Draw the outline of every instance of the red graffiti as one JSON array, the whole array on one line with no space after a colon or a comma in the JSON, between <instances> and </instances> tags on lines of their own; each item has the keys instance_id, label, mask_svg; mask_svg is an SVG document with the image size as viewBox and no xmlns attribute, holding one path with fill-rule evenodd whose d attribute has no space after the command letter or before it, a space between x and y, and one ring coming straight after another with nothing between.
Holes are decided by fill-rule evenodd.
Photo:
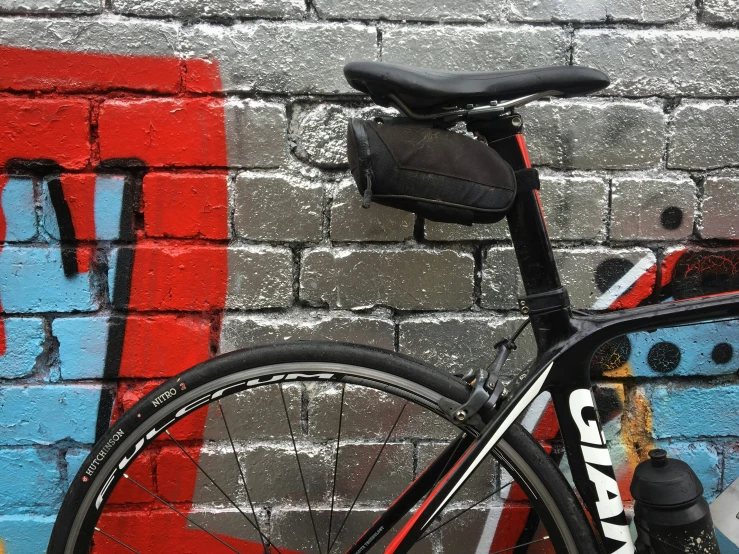
<instances>
[{"instance_id":1,"label":"red graffiti","mask_svg":"<svg viewBox=\"0 0 739 554\"><path fill-rule=\"evenodd\" d=\"M544 531L539 524L538 517L532 511L526 494L519 484L514 482L510 487L497 525L495 534L489 552L498 552L515 549L517 545L537 540ZM559 429L553 404L549 401L532 432L533 437L538 440L547 453L551 455L552 450L551 442L559 436ZM551 544L547 540L547 544L537 544L533 552L553 552Z\"/></svg>"},{"instance_id":2,"label":"red graffiti","mask_svg":"<svg viewBox=\"0 0 739 554\"><path fill-rule=\"evenodd\" d=\"M4 125L0 139L0 168L4 168L11 159L25 159L52 158L62 167L73 169L82 169L87 163L90 153L90 147L87 138L89 134L89 103L83 100L73 99L64 100L50 99L25 99L0 97L0 119ZM0 80L2 88L13 90L6 82L12 77L4 71L12 65L23 66L22 53L28 51L15 49L0 48ZM0 319L0 355L5 354L7 344L4 320ZM0 205L0 238L4 243L6 236L6 217ZM0 195L7 183L7 175L0 175Z\"/></svg>"},{"instance_id":3,"label":"red graffiti","mask_svg":"<svg viewBox=\"0 0 739 554\"><path fill-rule=\"evenodd\" d=\"M60 175L57 193L68 213L68 228L60 229L62 241L74 241L74 257L64 260L64 274L89 272L97 248L95 219L96 175L118 168L132 168L144 177L124 201L130 201L129 229L121 229L131 246L121 246L115 271L113 305L128 315L117 316L110 328L122 329L122 333L110 332L105 377L148 379L171 376L209 357L217 346L220 317L226 300L227 258L225 245L209 242L228 238L227 199L227 154L223 98L197 95L221 90L218 64L205 60L183 60L172 57L137 56L133 57L0 47L0 170L19 161L52 163ZM165 543L173 545L185 539L192 548L211 538L197 529L187 528L183 518L142 503L141 494L121 486L104 517L112 526L134 517L157 523L147 528L167 531L150 538L160 550ZM130 471L143 482L187 504L192 500L197 469L189 462L177 464L176 482L160 480L150 455L171 458L172 452L161 448L138 460ZM122 412L158 381L139 384L121 380L110 416ZM172 432L189 443L196 460L207 414L203 410L183 427ZM228 542L243 552L261 551L261 545L227 538ZM141 510L115 511L115 504L134 502ZM115 552L115 547L102 539L96 543L96 551ZM0 318L0 356L5 352L6 337ZM5 240L5 216L0 205L0 240ZM2 91L27 93L27 97L2 96ZM0 175L0 195L9 177ZM157 98L139 96L141 92L156 92Z\"/></svg>"}]
</instances>

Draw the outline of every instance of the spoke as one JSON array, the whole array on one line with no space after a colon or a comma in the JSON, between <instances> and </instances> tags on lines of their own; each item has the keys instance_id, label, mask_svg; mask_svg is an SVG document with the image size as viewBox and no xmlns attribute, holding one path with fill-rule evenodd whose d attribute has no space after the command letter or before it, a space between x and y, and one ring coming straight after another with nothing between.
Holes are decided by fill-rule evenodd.
<instances>
[{"instance_id":1,"label":"spoke","mask_svg":"<svg viewBox=\"0 0 739 554\"><path fill-rule=\"evenodd\" d=\"M254 514L256 525L248 517L236 503L218 484L186 450L170 433L167 429L165 432L169 437L187 457L197 468L221 493L238 511L250 525L256 529L259 534L263 547L266 552L266 544L265 546L263 535L258 525L258 520Z\"/></svg>"},{"instance_id":2,"label":"spoke","mask_svg":"<svg viewBox=\"0 0 739 554\"><path fill-rule=\"evenodd\" d=\"M379 452L378 453L359 491L353 501L349 510L344 518L335 538L329 547L327 554L329 554L332 548L337 542L340 535L353 509L369 479L376 465L403 413L408 403L408 400L406 400L388 433Z\"/></svg>"},{"instance_id":3,"label":"spoke","mask_svg":"<svg viewBox=\"0 0 739 554\"><path fill-rule=\"evenodd\" d=\"M502 486L475 503L460 512L445 522L439 525L433 529L422 535L416 542L420 542L422 540L426 538L430 535L436 532L459 517L463 515L463 514L487 500L502 490L507 487L514 483L514 481L510 481L505 485Z\"/></svg>"},{"instance_id":4,"label":"spoke","mask_svg":"<svg viewBox=\"0 0 739 554\"><path fill-rule=\"evenodd\" d=\"M256 524L256 528L259 534L262 545L265 552L269 552L267 545L272 546L269 538L267 543L265 543L265 537L261 530L258 518L256 514L255 509L250 496L244 472L236 451L234 442L219 398L218 404L225 427L229 439L233 454L239 470L250 507ZM275 546L275 548L279 554L280 551Z\"/></svg>"},{"instance_id":5,"label":"spoke","mask_svg":"<svg viewBox=\"0 0 739 554\"><path fill-rule=\"evenodd\" d=\"M333 519L336 483L340 445L340 441L342 428L343 412L344 405L345 385L342 383L341 404L338 425L338 431L334 469L332 490L331 497L331 502L330 515L328 527L327 554L330 550L331 540L331 532Z\"/></svg>"},{"instance_id":6,"label":"spoke","mask_svg":"<svg viewBox=\"0 0 739 554\"><path fill-rule=\"evenodd\" d=\"M126 474L122 476L138 487L160 502L185 519L190 523L203 531L214 539L222 544L232 551L240 554L238 550L235 549L223 540L209 531L204 527L191 519L172 505L148 489Z\"/></svg>"},{"instance_id":7,"label":"spoke","mask_svg":"<svg viewBox=\"0 0 739 554\"><path fill-rule=\"evenodd\" d=\"M527 546L548 540L550 540L550 536L545 536L545 537L518 545L511 547L494 551L489 554L499 554L503 552L507 552L524 546Z\"/></svg>"},{"instance_id":8,"label":"spoke","mask_svg":"<svg viewBox=\"0 0 739 554\"><path fill-rule=\"evenodd\" d=\"M139 554L140 554L138 551L124 543L118 539L101 530L100 528L96 527L95 526L95 530L111 540L115 542L134 553Z\"/></svg>"},{"instance_id":9,"label":"spoke","mask_svg":"<svg viewBox=\"0 0 739 554\"><path fill-rule=\"evenodd\" d=\"M283 405L289 429L291 436L295 454L299 472L303 487L311 521L313 527L315 539L318 548L319 554L322 554L318 533L313 512L310 504L309 497L297 449L296 442L291 423L282 385L281 383L279 386Z\"/></svg>"}]
</instances>

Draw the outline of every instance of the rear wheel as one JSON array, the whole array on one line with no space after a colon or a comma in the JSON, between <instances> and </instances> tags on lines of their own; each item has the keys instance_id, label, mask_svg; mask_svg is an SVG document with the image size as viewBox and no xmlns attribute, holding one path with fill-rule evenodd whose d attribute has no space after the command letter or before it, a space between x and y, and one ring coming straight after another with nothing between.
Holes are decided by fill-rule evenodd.
<instances>
[{"instance_id":1,"label":"rear wheel","mask_svg":"<svg viewBox=\"0 0 739 554\"><path fill-rule=\"evenodd\" d=\"M48 550L49 554L101 552L167 552L317 553L346 552L428 464L462 431L474 436L475 429L459 429L439 414L439 400L465 401L470 388L460 380L399 355L365 347L307 342L238 351L203 363L158 387L126 412L97 443L72 482L57 519ZM549 553L590 553L599 551L582 509L557 467L529 434L516 424L411 550L430 554L514 552ZM380 553L394 534L391 529L369 549Z\"/></svg>"}]
</instances>

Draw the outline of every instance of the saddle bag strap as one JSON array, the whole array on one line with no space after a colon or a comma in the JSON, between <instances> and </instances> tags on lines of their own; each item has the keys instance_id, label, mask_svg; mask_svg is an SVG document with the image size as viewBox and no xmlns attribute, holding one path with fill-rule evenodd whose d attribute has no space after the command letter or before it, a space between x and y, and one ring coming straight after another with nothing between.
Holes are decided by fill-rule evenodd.
<instances>
[{"instance_id":1,"label":"saddle bag strap","mask_svg":"<svg viewBox=\"0 0 739 554\"><path fill-rule=\"evenodd\" d=\"M570 301L568 293L564 286L556 289L542 293L526 296L518 299L519 311L524 315L537 315L554 311L570 307Z\"/></svg>"},{"instance_id":2,"label":"saddle bag strap","mask_svg":"<svg viewBox=\"0 0 739 554\"><path fill-rule=\"evenodd\" d=\"M538 171L533 168L525 168L514 172L517 185L517 192L522 192L536 190L540 190L540 184Z\"/></svg>"}]
</instances>

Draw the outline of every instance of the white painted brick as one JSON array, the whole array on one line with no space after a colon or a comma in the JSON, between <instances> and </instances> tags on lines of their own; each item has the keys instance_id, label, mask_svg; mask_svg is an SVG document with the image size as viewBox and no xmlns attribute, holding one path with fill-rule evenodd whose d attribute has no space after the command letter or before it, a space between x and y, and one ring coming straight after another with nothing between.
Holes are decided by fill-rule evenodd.
<instances>
[{"instance_id":1,"label":"white painted brick","mask_svg":"<svg viewBox=\"0 0 739 554\"><path fill-rule=\"evenodd\" d=\"M380 0L373 2L367 2L363 0L315 0L314 4L320 17L331 19L371 19L421 21L464 22L484 22L498 17L505 5L504 0L445 0L430 2L423 0L408 0L401 2L394 0Z\"/></svg>"},{"instance_id":2,"label":"white painted brick","mask_svg":"<svg viewBox=\"0 0 739 554\"><path fill-rule=\"evenodd\" d=\"M472 509L462 508L446 508L443 516L448 523L440 530L442 550L445 554L457 552L459 544L476 544L480 541L485 530L485 523L491 519L491 514L502 512L502 507L486 505L486 503L481 503ZM486 461L475 472L460 490L460 495L466 495L478 503L483 497L480 492L479 480L484 479L486 471L491 472L493 465ZM500 485L496 485L495 489L487 489L492 491L504 487L496 494L501 495L510 488L505 481L501 481Z\"/></svg>"},{"instance_id":3,"label":"white painted brick","mask_svg":"<svg viewBox=\"0 0 739 554\"><path fill-rule=\"evenodd\" d=\"M403 310L420 310L466 309L472 306L474 261L472 254L447 250L377 249L361 250L316 248L305 252L301 266L300 299L316 305L328 304L332 308L364 308L381 305Z\"/></svg>"},{"instance_id":4,"label":"white painted brick","mask_svg":"<svg viewBox=\"0 0 739 554\"><path fill-rule=\"evenodd\" d=\"M0 5L0 13L12 13L35 14L39 13L44 14L51 13L74 14L90 14L102 12L103 7L100 0L4 0Z\"/></svg>"},{"instance_id":5,"label":"white painted brick","mask_svg":"<svg viewBox=\"0 0 739 554\"><path fill-rule=\"evenodd\" d=\"M133 55L177 56L177 34L180 28L177 24L155 21L136 20L110 15L105 15L95 18L0 18L0 43L7 46L76 52L88 52Z\"/></svg>"},{"instance_id":6,"label":"white painted brick","mask_svg":"<svg viewBox=\"0 0 739 554\"><path fill-rule=\"evenodd\" d=\"M739 178L735 174L710 176L705 181L702 205L702 223L700 231L701 237L705 239L739 239Z\"/></svg>"},{"instance_id":7,"label":"white painted brick","mask_svg":"<svg viewBox=\"0 0 739 554\"><path fill-rule=\"evenodd\" d=\"M703 0L703 21L710 23L734 23L739 22L739 3L734 0Z\"/></svg>"},{"instance_id":8,"label":"white painted brick","mask_svg":"<svg viewBox=\"0 0 739 554\"><path fill-rule=\"evenodd\" d=\"M181 44L183 54L189 57L204 57L218 60L224 91L252 91L330 94L352 92L343 76L342 66L353 59L377 59L376 32L374 28L356 24L274 23L246 23L227 27L201 24L183 29Z\"/></svg>"},{"instance_id":9,"label":"white painted brick","mask_svg":"<svg viewBox=\"0 0 739 554\"><path fill-rule=\"evenodd\" d=\"M224 317L221 335L221 351L226 352L241 348L284 341L303 340L329 340L369 345L390 350L394 349L395 326L393 321L377 317L357 316L344 312L301 312L285 316L229 314Z\"/></svg>"},{"instance_id":10,"label":"white painted brick","mask_svg":"<svg viewBox=\"0 0 739 554\"><path fill-rule=\"evenodd\" d=\"M687 0L583 0L568 2L553 0L528 1L524 0L512 0L511 11L508 18L512 21L541 22L563 22L567 21L582 22L629 21L644 23L662 23L676 21L689 13L692 3Z\"/></svg>"},{"instance_id":11,"label":"white painted brick","mask_svg":"<svg viewBox=\"0 0 739 554\"><path fill-rule=\"evenodd\" d=\"M316 550L313 527L314 519L320 536L327 535L328 523L333 520L332 526L335 535L339 534L339 529L345 519L347 520L339 536L332 537L332 551L345 552L353 546L353 542L383 514L387 503L381 508L366 508L360 500L347 519L348 507L335 506L332 516L328 508L322 509L318 507L313 509L313 520L308 510L291 507L287 509L275 509L271 512L270 525L271 535L275 543L280 544L283 552L289 548L292 552L308 552ZM413 554L435 554L429 539L425 539L413 546ZM389 532L372 546L382 552L394 536ZM368 455L369 460L374 460L374 456Z\"/></svg>"},{"instance_id":12,"label":"white painted brick","mask_svg":"<svg viewBox=\"0 0 739 554\"><path fill-rule=\"evenodd\" d=\"M597 241L603 238L605 212L608 204L608 187L606 181L600 177L541 176L540 197L549 235L553 240L582 240Z\"/></svg>"},{"instance_id":13,"label":"white painted brick","mask_svg":"<svg viewBox=\"0 0 739 554\"><path fill-rule=\"evenodd\" d=\"M242 167L275 168L284 165L287 156L286 141L286 132L287 120L283 104L254 100L243 100L231 98L225 104L228 162L231 167Z\"/></svg>"},{"instance_id":14,"label":"white painted brick","mask_svg":"<svg viewBox=\"0 0 739 554\"><path fill-rule=\"evenodd\" d=\"M213 533L255 543L260 543L260 537L255 526L251 524L253 517L250 513L249 522L245 519L244 515L227 503L228 509L223 509L220 505L223 501L223 495L216 490L217 505L195 506L188 512L188 519ZM268 527L268 515L265 510L255 507L256 514L261 522L262 530ZM199 473L197 477L203 481L203 487L214 489L213 484ZM195 491L201 490L199 481L195 487ZM208 468L203 465L203 470L210 472ZM214 480L221 484L221 482L213 475ZM233 499L234 493L230 492L229 496ZM237 486L244 487L239 483L233 483Z\"/></svg>"},{"instance_id":15,"label":"white painted brick","mask_svg":"<svg viewBox=\"0 0 739 554\"><path fill-rule=\"evenodd\" d=\"M670 95L707 97L724 96L736 96L739 92L739 31L733 30L710 31L704 30L664 30L660 29L626 30L595 29L576 31L574 54L575 63L597 68L605 72L611 79L611 85L604 93L634 96Z\"/></svg>"},{"instance_id":16,"label":"white painted brick","mask_svg":"<svg viewBox=\"0 0 739 554\"><path fill-rule=\"evenodd\" d=\"M336 185L331 208L331 225L330 236L333 241L352 242L368 241L379 242L399 242L413 238L413 234L415 218L414 214L401 210L389 207L373 202L368 209L362 208L362 198L359 194L354 180L350 178L342 181Z\"/></svg>"},{"instance_id":17,"label":"white painted brick","mask_svg":"<svg viewBox=\"0 0 739 554\"><path fill-rule=\"evenodd\" d=\"M294 242L318 242L322 237L323 201L323 188L320 183L305 180L280 174L264 173L242 173L236 178L234 194L234 225L236 236L251 240Z\"/></svg>"},{"instance_id":18,"label":"white painted brick","mask_svg":"<svg viewBox=\"0 0 739 554\"><path fill-rule=\"evenodd\" d=\"M616 240L675 240L689 238L692 234L696 210L697 188L691 179L650 178L645 176L635 176L613 179L611 222L611 239Z\"/></svg>"},{"instance_id":19,"label":"white painted brick","mask_svg":"<svg viewBox=\"0 0 739 554\"><path fill-rule=\"evenodd\" d=\"M672 123L674 130L669 146L667 165L672 168L697 169L706 169L739 165L739 158L736 154L739 150L739 105L714 102L700 102L680 106L673 114Z\"/></svg>"},{"instance_id":20,"label":"white painted brick","mask_svg":"<svg viewBox=\"0 0 739 554\"><path fill-rule=\"evenodd\" d=\"M593 303L635 265L646 257L653 265L656 260L653 253L649 250L643 248L625 249L600 248L578 248L566 250L562 249L555 250L555 258L563 284L567 287L573 307L587 309L591 307Z\"/></svg>"},{"instance_id":21,"label":"white painted brick","mask_svg":"<svg viewBox=\"0 0 739 554\"><path fill-rule=\"evenodd\" d=\"M264 246L230 246L228 250L228 282L226 308L237 309L271 308L291 306L293 300L292 279L293 281L292 253L289 249Z\"/></svg>"},{"instance_id":22,"label":"white painted brick","mask_svg":"<svg viewBox=\"0 0 739 554\"><path fill-rule=\"evenodd\" d=\"M484 369L488 367L496 355L495 344L504 338L509 337L523 321L522 317L507 318L485 315L444 314L411 317L402 321L399 326L399 351L453 373L465 373L472 370ZM536 347L531 334L527 333L519 339L517 350L512 353L504 369L504 377L510 377L522 369L536 354Z\"/></svg>"},{"instance_id":23,"label":"white painted brick","mask_svg":"<svg viewBox=\"0 0 739 554\"><path fill-rule=\"evenodd\" d=\"M331 169L349 167L346 153L347 127L350 118L370 119L382 115L398 116L397 110L383 109L375 106L359 109L336 104L308 104L298 103L293 106L293 115L291 125L290 138L295 144L295 154L300 160L319 167Z\"/></svg>"},{"instance_id":24,"label":"white painted brick","mask_svg":"<svg viewBox=\"0 0 739 554\"><path fill-rule=\"evenodd\" d=\"M444 418L429 412L420 406L409 402L404 409L405 401L390 393L360 385L351 385L317 384L309 384L308 397L308 433L312 438L324 440L335 440L338 430L338 413L341 409L341 389L344 389L344 403L342 425L342 440L384 440L389 430L395 425L392 434L392 439L416 439L422 436L428 439L453 439L457 434L457 428Z\"/></svg>"},{"instance_id":25,"label":"white painted brick","mask_svg":"<svg viewBox=\"0 0 739 554\"><path fill-rule=\"evenodd\" d=\"M305 3L301 0L262 0L254 2L241 2L237 0L219 0L215 2L207 0L112 0L113 12L143 16L172 17L188 18L207 17L226 19L248 17L276 18L280 19L297 18L304 16L306 9Z\"/></svg>"},{"instance_id":26,"label":"white painted brick","mask_svg":"<svg viewBox=\"0 0 739 554\"><path fill-rule=\"evenodd\" d=\"M614 102L595 100L558 100L533 104L522 109L533 164L576 169L622 169L654 166L661 161L665 138L665 118L661 106L655 102L640 102L624 101Z\"/></svg>"},{"instance_id":27,"label":"white painted brick","mask_svg":"<svg viewBox=\"0 0 739 554\"><path fill-rule=\"evenodd\" d=\"M290 137L295 144L295 154L301 160L325 168L343 168L348 167L348 163L346 151L347 129L349 118L359 114L350 114L348 108L335 104L326 104L312 105L296 104L293 108L293 114Z\"/></svg>"},{"instance_id":28,"label":"white painted brick","mask_svg":"<svg viewBox=\"0 0 739 554\"><path fill-rule=\"evenodd\" d=\"M568 38L564 30L538 27L518 27L514 29L499 27L460 27L456 26L410 27L400 27L392 26L383 32L382 47L382 60L386 61L432 68L471 71L478 70L482 71L563 64L567 63Z\"/></svg>"},{"instance_id":29,"label":"white painted brick","mask_svg":"<svg viewBox=\"0 0 739 554\"><path fill-rule=\"evenodd\" d=\"M483 308L504 310L515 309L517 305L517 298L524 294L518 263L513 248L508 246L493 246L483 252L483 264L481 292L481 304Z\"/></svg>"},{"instance_id":30,"label":"white painted brick","mask_svg":"<svg viewBox=\"0 0 739 554\"><path fill-rule=\"evenodd\" d=\"M496 223L488 224L474 224L469 226L425 220L424 238L429 241L449 242L468 241L478 241L505 240L510 238L506 220L505 219Z\"/></svg>"}]
</instances>

